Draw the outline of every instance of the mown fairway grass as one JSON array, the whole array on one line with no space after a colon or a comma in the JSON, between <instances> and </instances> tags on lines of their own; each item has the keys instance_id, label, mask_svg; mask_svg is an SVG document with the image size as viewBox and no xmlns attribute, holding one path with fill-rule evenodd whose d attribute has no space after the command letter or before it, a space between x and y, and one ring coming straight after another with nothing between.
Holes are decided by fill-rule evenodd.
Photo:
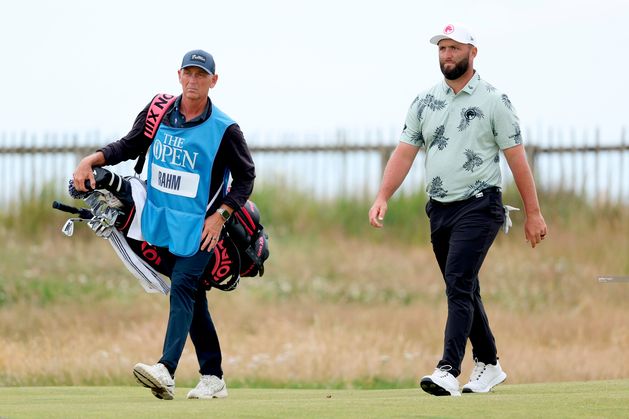
<instances>
[{"instance_id":1,"label":"mown fairway grass","mask_svg":"<svg viewBox=\"0 0 629 419\"><path fill-rule=\"evenodd\" d=\"M146 388L134 387L17 387L0 389L0 418L114 418L193 418L197 417L302 418L336 418L465 417L488 418L578 418L591 417L614 418L629 417L629 380L553 383L498 386L493 394L465 395L456 398L430 396L418 389L382 390L309 390L287 389L231 389L229 398L210 400L185 400L186 388L178 388L174 401L163 401L153 398Z\"/></svg>"}]
</instances>

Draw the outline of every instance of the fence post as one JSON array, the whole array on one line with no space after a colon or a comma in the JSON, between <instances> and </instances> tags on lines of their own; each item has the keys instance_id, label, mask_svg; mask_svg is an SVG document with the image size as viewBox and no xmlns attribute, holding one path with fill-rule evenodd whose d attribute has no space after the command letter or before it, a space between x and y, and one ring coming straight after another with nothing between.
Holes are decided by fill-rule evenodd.
<instances>
[{"instance_id":1,"label":"fence post","mask_svg":"<svg viewBox=\"0 0 629 419\"><path fill-rule=\"evenodd\" d=\"M574 195L577 190L577 181L576 176L577 172L576 167L578 160L575 133L571 128L569 136L569 142L571 146L570 151L571 157L572 155L572 160L570 165L571 171L571 176L569 176L571 179L571 185L570 189Z\"/></svg>"},{"instance_id":2,"label":"fence post","mask_svg":"<svg viewBox=\"0 0 629 419\"><path fill-rule=\"evenodd\" d=\"M586 153L582 153L581 160L582 165L581 170L581 180L582 178L580 196L586 196L587 186L588 179L586 174L587 172L587 157ZM587 134L585 130L583 134L583 139L586 144L587 142Z\"/></svg>"},{"instance_id":3,"label":"fence post","mask_svg":"<svg viewBox=\"0 0 629 419\"><path fill-rule=\"evenodd\" d=\"M621 138L619 154L620 158L619 176L618 197L618 204L621 205L623 201L623 193L625 189L625 182L627 177L629 176L625 176L625 157L624 155L629 149L626 142L626 128L624 125L621 130Z\"/></svg>"},{"instance_id":4,"label":"fence post","mask_svg":"<svg viewBox=\"0 0 629 419\"><path fill-rule=\"evenodd\" d=\"M594 177L594 190L596 195L595 202L596 206L600 207L602 198L599 188L600 187L600 183L599 179L600 175L599 170L600 158L600 132L599 127L596 127L595 132L595 157L594 155L595 160Z\"/></svg>"},{"instance_id":5,"label":"fence post","mask_svg":"<svg viewBox=\"0 0 629 419\"><path fill-rule=\"evenodd\" d=\"M389 150L385 145L381 145L379 149L380 163L380 177L382 178L385 169L389 159Z\"/></svg>"},{"instance_id":6,"label":"fence post","mask_svg":"<svg viewBox=\"0 0 629 419\"><path fill-rule=\"evenodd\" d=\"M531 145L525 149L526 151L527 160L531 169L534 178L536 178L537 166L537 154L539 146L535 145Z\"/></svg>"}]
</instances>

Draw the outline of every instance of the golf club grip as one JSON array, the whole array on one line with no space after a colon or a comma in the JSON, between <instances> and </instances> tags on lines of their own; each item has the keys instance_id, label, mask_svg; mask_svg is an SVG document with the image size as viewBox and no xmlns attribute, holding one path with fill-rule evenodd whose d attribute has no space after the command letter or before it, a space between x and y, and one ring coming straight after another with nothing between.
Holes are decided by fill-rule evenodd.
<instances>
[{"instance_id":1,"label":"golf club grip","mask_svg":"<svg viewBox=\"0 0 629 419\"><path fill-rule=\"evenodd\" d=\"M74 214L79 214L79 209L68 205L66 205L57 201L53 201L52 206L55 209L66 212Z\"/></svg>"},{"instance_id":2,"label":"golf club grip","mask_svg":"<svg viewBox=\"0 0 629 419\"><path fill-rule=\"evenodd\" d=\"M86 208L78 208L63 204L55 200L52 205L53 208L62 211L74 214L78 214L80 218L88 220L92 218L93 216L92 212Z\"/></svg>"}]
</instances>

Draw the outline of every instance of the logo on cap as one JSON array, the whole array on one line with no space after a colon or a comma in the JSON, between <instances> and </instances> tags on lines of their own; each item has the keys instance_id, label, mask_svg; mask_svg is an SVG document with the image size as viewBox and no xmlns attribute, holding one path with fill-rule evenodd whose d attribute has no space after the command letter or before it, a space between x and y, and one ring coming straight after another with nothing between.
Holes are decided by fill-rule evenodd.
<instances>
[{"instance_id":1,"label":"logo on cap","mask_svg":"<svg viewBox=\"0 0 629 419\"><path fill-rule=\"evenodd\" d=\"M447 24L449 25L446 25L443 31L445 35L452 34L450 33L454 32L454 26L451 24Z\"/></svg>"},{"instance_id":2,"label":"logo on cap","mask_svg":"<svg viewBox=\"0 0 629 419\"><path fill-rule=\"evenodd\" d=\"M190 58L190 60L199 61L204 63L206 62L206 58L204 56L196 54L192 54Z\"/></svg>"}]
</instances>

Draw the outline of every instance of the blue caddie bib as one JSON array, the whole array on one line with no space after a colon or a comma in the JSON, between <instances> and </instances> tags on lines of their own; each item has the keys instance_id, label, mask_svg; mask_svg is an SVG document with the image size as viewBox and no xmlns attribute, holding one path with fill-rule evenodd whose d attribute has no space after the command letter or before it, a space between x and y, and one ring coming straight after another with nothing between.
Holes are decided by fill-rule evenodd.
<instances>
[{"instance_id":1,"label":"blue caddie bib","mask_svg":"<svg viewBox=\"0 0 629 419\"><path fill-rule=\"evenodd\" d=\"M154 245L162 247L168 247L170 252L178 256L193 256L199 249L206 212L209 205L209 190L213 163L225 131L234 121L212 104L211 117L196 127L182 128L174 128L161 124L149 149L147 187L147 198L142 215L141 226L145 240ZM220 192L224 193L226 189L225 181Z\"/></svg>"}]
</instances>

